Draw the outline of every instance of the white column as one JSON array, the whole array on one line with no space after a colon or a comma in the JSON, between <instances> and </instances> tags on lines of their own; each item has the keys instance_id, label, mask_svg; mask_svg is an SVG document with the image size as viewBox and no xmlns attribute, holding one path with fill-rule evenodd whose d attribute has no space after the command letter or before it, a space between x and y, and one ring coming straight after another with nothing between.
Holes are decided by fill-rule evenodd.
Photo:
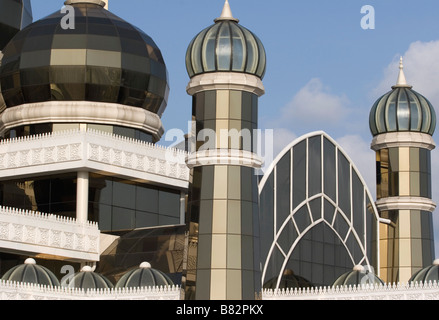
<instances>
[{"instance_id":1,"label":"white column","mask_svg":"<svg viewBox=\"0 0 439 320\"><path fill-rule=\"evenodd\" d=\"M81 171L77 173L77 196L76 217L78 222L88 222L88 203L89 181L89 173L85 171Z\"/></svg>"}]
</instances>

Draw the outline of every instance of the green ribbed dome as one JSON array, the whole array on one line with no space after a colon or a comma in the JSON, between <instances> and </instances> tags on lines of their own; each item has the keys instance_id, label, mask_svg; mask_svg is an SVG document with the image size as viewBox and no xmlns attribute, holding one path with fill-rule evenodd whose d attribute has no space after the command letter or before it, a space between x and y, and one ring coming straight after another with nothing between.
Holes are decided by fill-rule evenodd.
<instances>
[{"instance_id":1,"label":"green ribbed dome","mask_svg":"<svg viewBox=\"0 0 439 320\"><path fill-rule=\"evenodd\" d=\"M27 258L24 264L13 267L9 270L3 275L2 280L7 281L28 283L49 286L60 286L59 282L55 275L47 268L36 264L35 260L31 258Z\"/></svg>"},{"instance_id":2,"label":"green ribbed dome","mask_svg":"<svg viewBox=\"0 0 439 320\"><path fill-rule=\"evenodd\" d=\"M115 287L118 288L128 288L151 287L170 286L174 285L173 281L164 273L158 270L151 268L151 264L145 262L140 264L139 268L130 271L123 275L117 283Z\"/></svg>"},{"instance_id":3,"label":"green ribbed dome","mask_svg":"<svg viewBox=\"0 0 439 320\"><path fill-rule=\"evenodd\" d=\"M385 283L377 276L362 266L355 266L352 271L343 274L336 279L333 285L334 287L339 286L356 286L364 284L374 284L381 285Z\"/></svg>"},{"instance_id":4,"label":"green ribbed dome","mask_svg":"<svg viewBox=\"0 0 439 320\"><path fill-rule=\"evenodd\" d=\"M403 71L402 61L401 59L400 72L397 85L393 86L391 90L377 100L371 109L369 123L371 132L373 136L385 133L396 132L418 132L433 135L436 127L436 114L434 108L428 100L421 94L413 90L411 86L407 85Z\"/></svg>"},{"instance_id":5,"label":"green ribbed dome","mask_svg":"<svg viewBox=\"0 0 439 320\"><path fill-rule=\"evenodd\" d=\"M439 260L435 260L432 265L422 269L417 272L410 278L409 282L416 282L420 283L429 282L439 282Z\"/></svg>"},{"instance_id":6,"label":"green ribbed dome","mask_svg":"<svg viewBox=\"0 0 439 320\"><path fill-rule=\"evenodd\" d=\"M98 273L93 272L92 267L86 266L81 269L82 270L71 277L71 278L67 277L61 284L61 286L70 288L89 289L110 289L114 288L114 286L109 279L102 275Z\"/></svg>"},{"instance_id":7,"label":"green ribbed dome","mask_svg":"<svg viewBox=\"0 0 439 320\"><path fill-rule=\"evenodd\" d=\"M215 20L215 24L210 26L199 33L192 41L187 49L186 60L186 65L188 73L191 78L200 74L212 72L236 72L254 75L262 79L264 76L266 68L266 53L263 44L257 36L247 29L240 25L238 19L233 18L228 1L227 0L221 17Z\"/></svg>"}]
</instances>

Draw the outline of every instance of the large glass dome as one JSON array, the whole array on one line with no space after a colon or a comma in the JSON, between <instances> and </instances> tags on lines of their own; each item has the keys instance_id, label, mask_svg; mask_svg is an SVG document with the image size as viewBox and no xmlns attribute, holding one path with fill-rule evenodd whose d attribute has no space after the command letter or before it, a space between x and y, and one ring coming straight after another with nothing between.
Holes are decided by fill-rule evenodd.
<instances>
[{"instance_id":1,"label":"large glass dome","mask_svg":"<svg viewBox=\"0 0 439 320\"><path fill-rule=\"evenodd\" d=\"M110 289L114 288L113 283L104 276L98 273L93 272L93 268L86 266L81 269L81 271L77 273L70 278L68 276L63 282L62 280L61 286L71 288L77 288L86 290L89 289Z\"/></svg>"},{"instance_id":2,"label":"large glass dome","mask_svg":"<svg viewBox=\"0 0 439 320\"><path fill-rule=\"evenodd\" d=\"M13 37L23 28L32 23L32 12L30 0L0 0L0 50L2 50Z\"/></svg>"},{"instance_id":3,"label":"large glass dome","mask_svg":"<svg viewBox=\"0 0 439 320\"><path fill-rule=\"evenodd\" d=\"M333 285L334 287L341 286L356 286L365 284L376 285L384 285L384 282L377 276L372 272L369 271L368 268L360 265L354 267L352 271L343 274L335 281Z\"/></svg>"},{"instance_id":4,"label":"large glass dome","mask_svg":"<svg viewBox=\"0 0 439 320\"><path fill-rule=\"evenodd\" d=\"M221 17L215 20L215 24L201 31L192 41L187 49L186 60L186 65L188 73L191 78L200 74L212 72L237 72L251 74L256 76L262 79L265 73L266 67L266 55L264 47L259 38L250 31L239 24L239 20L234 18L231 14L230 8L227 0L225 8Z\"/></svg>"},{"instance_id":5,"label":"large glass dome","mask_svg":"<svg viewBox=\"0 0 439 320\"><path fill-rule=\"evenodd\" d=\"M25 104L58 100L65 101L87 101L113 103L143 108L161 116L166 106L169 91L167 70L160 50L150 37L140 30L107 10L95 1L70 1L65 2L74 8L74 27L65 18L66 14L58 11L20 31L5 48L2 66L0 70L1 89L7 108Z\"/></svg>"}]
</instances>

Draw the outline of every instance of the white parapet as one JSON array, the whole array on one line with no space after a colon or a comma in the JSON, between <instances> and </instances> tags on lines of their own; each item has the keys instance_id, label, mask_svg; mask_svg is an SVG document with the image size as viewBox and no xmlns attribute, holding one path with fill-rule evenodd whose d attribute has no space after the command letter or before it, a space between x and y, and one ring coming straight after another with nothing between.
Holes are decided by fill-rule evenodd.
<instances>
[{"instance_id":1,"label":"white parapet","mask_svg":"<svg viewBox=\"0 0 439 320\"><path fill-rule=\"evenodd\" d=\"M0 280L0 300L180 300L181 290L179 286L165 287L148 287L128 289L107 289L103 290L89 289L88 290L62 287L51 287L32 284L4 281Z\"/></svg>"},{"instance_id":2,"label":"white parapet","mask_svg":"<svg viewBox=\"0 0 439 320\"><path fill-rule=\"evenodd\" d=\"M180 150L159 146L133 139L93 130L83 131L79 130L73 130L0 141L0 180L17 179L33 176L82 171L106 172L114 176L119 176L146 181L166 186L167 185L183 189L188 188L189 170L185 162L188 153Z\"/></svg>"},{"instance_id":3,"label":"white parapet","mask_svg":"<svg viewBox=\"0 0 439 320\"><path fill-rule=\"evenodd\" d=\"M298 289L264 290L261 296L262 300L439 300L439 284L435 282L416 283L405 284L386 284L382 285L366 284L355 286L327 287L306 288Z\"/></svg>"},{"instance_id":4,"label":"white parapet","mask_svg":"<svg viewBox=\"0 0 439 320\"><path fill-rule=\"evenodd\" d=\"M79 222L74 219L31 211L0 207L0 247L4 251L21 254L34 255L44 255L57 256L72 261L99 261L100 245L100 233L97 223L91 222Z\"/></svg>"}]
</instances>

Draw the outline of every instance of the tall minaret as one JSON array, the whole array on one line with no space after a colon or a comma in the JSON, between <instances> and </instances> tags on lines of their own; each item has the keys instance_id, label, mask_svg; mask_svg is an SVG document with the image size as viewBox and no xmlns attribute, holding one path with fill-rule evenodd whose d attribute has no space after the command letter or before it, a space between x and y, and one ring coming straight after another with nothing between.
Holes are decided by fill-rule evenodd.
<instances>
[{"instance_id":1,"label":"tall minaret","mask_svg":"<svg viewBox=\"0 0 439 320\"><path fill-rule=\"evenodd\" d=\"M254 132L258 125L258 98L265 93L262 81L266 66L265 50L260 40L250 31L238 24L239 20L233 17L228 1L226 1L222 14L213 25L205 29L194 38L187 51L186 64L190 79L187 91L193 98L193 130L192 134L193 148L187 162L192 171L192 178L189 191L187 220L189 239L187 262L184 276L186 299L219 300L229 300L254 299L261 289L261 277L260 273L258 199L256 169L261 167L262 161L255 153L253 140Z\"/></svg>"},{"instance_id":2,"label":"tall minaret","mask_svg":"<svg viewBox=\"0 0 439 320\"><path fill-rule=\"evenodd\" d=\"M434 109L428 100L420 94L412 90L412 86L408 85L404 74L402 57L400 63L400 68L397 84L374 104L370 114L370 128L374 137L371 147L376 152L377 162L377 208L381 217L387 220L389 224L380 224L380 266L379 275L385 282L407 282L416 271L431 264L434 259L434 248L432 224L432 214L436 206L432 200L431 183L431 151L436 147L432 137L436 127L436 117Z\"/></svg>"}]
</instances>

